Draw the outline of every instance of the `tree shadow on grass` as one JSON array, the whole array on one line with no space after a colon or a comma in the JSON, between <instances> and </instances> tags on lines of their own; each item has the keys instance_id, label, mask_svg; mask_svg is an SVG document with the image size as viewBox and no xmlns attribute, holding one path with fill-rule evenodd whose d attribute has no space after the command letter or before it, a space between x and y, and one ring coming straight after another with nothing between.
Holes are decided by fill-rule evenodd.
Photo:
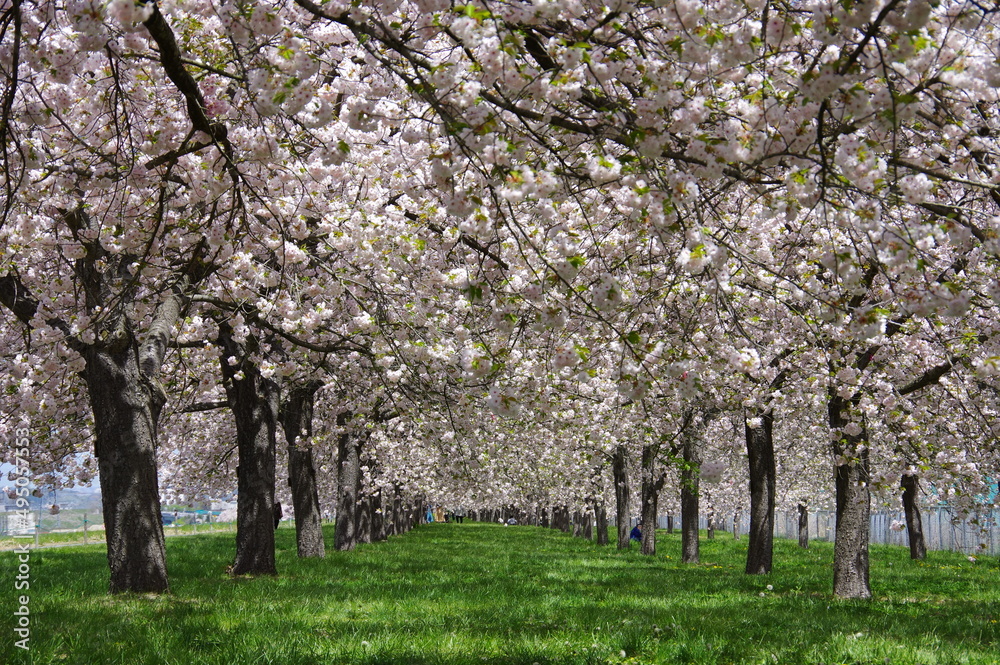
<instances>
[{"instance_id":1,"label":"tree shadow on grass","mask_svg":"<svg viewBox=\"0 0 1000 665\"><path fill-rule=\"evenodd\" d=\"M743 576L739 543L704 543L702 565L678 565L679 540L663 536L658 557L651 558L540 529L471 524L431 526L350 552L329 551L326 559L297 559L292 528L278 530L278 578L230 578L225 571L233 556L232 533L167 541L172 595L107 597L107 566L103 549L44 551L33 568L34 662L167 663L413 663L417 664L654 662L753 663L778 657L780 662L880 662L900 648L951 646L975 655L996 653L998 642L996 594L987 600L963 599L961 594L975 584L936 566L920 566L901 559L882 560L875 568L884 575L886 599L867 602L836 601L831 599L827 548L804 555L779 544L774 574L762 577ZM899 590L921 589L922 598L910 599ZM11 557L0 557L7 571Z\"/></svg>"}]
</instances>

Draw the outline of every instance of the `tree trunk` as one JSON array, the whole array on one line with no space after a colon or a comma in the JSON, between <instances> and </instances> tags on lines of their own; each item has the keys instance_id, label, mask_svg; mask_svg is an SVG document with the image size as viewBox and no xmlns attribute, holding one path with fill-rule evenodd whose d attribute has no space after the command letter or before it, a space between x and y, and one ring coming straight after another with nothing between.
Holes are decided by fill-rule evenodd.
<instances>
[{"instance_id":1,"label":"tree trunk","mask_svg":"<svg viewBox=\"0 0 1000 665\"><path fill-rule=\"evenodd\" d=\"M276 431L278 416L279 389L275 382L262 376L254 363L247 359L247 350L233 339L231 329L223 322L220 326L219 343L223 350L221 361L222 372L230 405L235 419L239 465L236 470L238 483L236 553L231 571L233 575L275 575L274 507ZM228 357L238 358L236 366L228 363Z\"/></svg>"},{"instance_id":2,"label":"tree trunk","mask_svg":"<svg viewBox=\"0 0 1000 665\"><path fill-rule=\"evenodd\" d=\"M314 397L321 384L312 383L291 390L281 409L280 416L288 448L288 482L291 490L295 521L298 556L302 558L324 558L325 551L312 445L305 441L312 436L312 422Z\"/></svg>"},{"instance_id":3,"label":"tree trunk","mask_svg":"<svg viewBox=\"0 0 1000 665\"><path fill-rule=\"evenodd\" d=\"M584 533L583 523L584 521L581 511L578 510L573 512L573 536L578 538L583 537Z\"/></svg>"},{"instance_id":4,"label":"tree trunk","mask_svg":"<svg viewBox=\"0 0 1000 665\"><path fill-rule=\"evenodd\" d=\"M387 535L386 533L385 504L383 500L383 490L377 489L372 497L372 542L380 542L386 540Z\"/></svg>"},{"instance_id":5,"label":"tree trunk","mask_svg":"<svg viewBox=\"0 0 1000 665\"><path fill-rule=\"evenodd\" d=\"M673 515L667 514L667 534L674 534L674 519Z\"/></svg>"},{"instance_id":6,"label":"tree trunk","mask_svg":"<svg viewBox=\"0 0 1000 665\"><path fill-rule=\"evenodd\" d=\"M373 500L370 494L365 493L361 496L358 507L357 518L357 542L367 544L373 542Z\"/></svg>"},{"instance_id":7,"label":"tree trunk","mask_svg":"<svg viewBox=\"0 0 1000 665\"><path fill-rule=\"evenodd\" d=\"M413 515L414 525L419 525L427 523L427 514L430 507L425 497L422 496L415 499L414 503L407 507L407 511Z\"/></svg>"},{"instance_id":8,"label":"tree trunk","mask_svg":"<svg viewBox=\"0 0 1000 665\"><path fill-rule=\"evenodd\" d=\"M596 500L591 496L587 501L585 509L583 512L584 525L583 523L583 537L588 540L593 540L594 536L594 523L596 510L595 509Z\"/></svg>"},{"instance_id":9,"label":"tree trunk","mask_svg":"<svg viewBox=\"0 0 1000 665\"><path fill-rule=\"evenodd\" d=\"M598 501L597 516L597 544L600 545L605 546L609 544L609 535L608 533L609 527L606 507L603 499Z\"/></svg>"},{"instance_id":10,"label":"tree trunk","mask_svg":"<svg viewBox=\"0 0 1000 665\"><path fill-rule=\"evenodd\" d=\"M682 563L698 563L700 557L699 546L699 502L700 458L696 445L695 438L686 432L683 436L683 459L685 463L681 473Z\"/></svg>"},{"instance_id":11,"label":"tree trunk","mask_svg":"<svg viewBox=\"0 0 1000 665\"><path fill-rule=\"evenodd\" d=\"M129 279L124 290L115 291L126 266L135 259L126 253L111 254L98 241L101 221L92 220L81 203L76 209L62 213L65 223L87 251L73 266L88 315L104 310L97 320L96 343L88 345L73 334L70 325L58 319L47 319L48 323L65 334L64 344L80 353L86 364L81 374L87 386L94 423L94 450L98 464L110 576L109 592L159 593L169 591L157 477L156 454L158 418L167 396L157 380L171 335L182 308L185 289L206 275L183 270L158 305L141 346L127 312L139 282ZM0 278L0 302L30 331L40 304L13 271ZM201 253L194 251L189 269L196 265ZM85 229L91 232L88 238L79 233Z\"/></svg>"},{"instance_id":12,"label":"tree trunk","mask_svg":"<svg viewBox=\"0 0 1000 665\"><path fill-rule=\"evenodd\" d=\"M419 498L408 504L407 499L403 499L403 522L400 529L400 533L405 533L411 530L416 526L423 523L426 517L425 504L423 498Z\"/></svg>"},{"instance_id":13,"label":"tree trunk","mask_svg":"<svg viewBox=\"0 0 1000 665\"><path fill-rule=\"evenodd\" d=\"M745 573L752 575L771 573L773 560L773 542L776 478L776 468L772 434L773 428L773 414L769 412L764 413L758 411L755 418L745 420L745 436L749 463L750 515L749 541ZM759 420L761 424L754 426L750 425L752 420Z\"/></svg>"},{"instance_id":14,"label":"tree trunk","mask_svg":"<svg viewBox=\"0 0 1000 665\"><path fill-rule=\"evenodd\" d=\"M394 488L391 505L392 505L391 512L392 519L387 532L387 536L394 535L400 535L403 531L403 502L399 487L394 485Z\"/></svg>"},{"instance_id":15,"label":"tree trunk","mask_svg":"<svg viewBox=\"0 0 1000 665\"><path fill-rule=\"evenodd\" d=\"M360 460L361 438L359 433L343 432L338 441L338 490L337 515L335 527L335 550L342 551L354 549L358 541L357 524L358 505L360 489ZM346 424L350 416L342 413L337 419L340 425Z\"/></svg>"},{"instance_id":16,"label":"tree trunk","mask_svg":"<svg viewBox=\"0 0 1000 665\"><path fill-rule=\"evenodd\" d=\"M641 547L641 553L645 555L655 555L656 543L655 539L658 513L658 498L666 478L666 472L657 472L655 468L658 447L644 446L642 451L641 466L642 471L641 488L641 530L642 534Z\"/></svg>"},{"instance_id":17,"label":"tree trunk","mask_svg":"<svg viewBox=\"0 0 1000 665\"><path fill-rule=\"evenodd\" d=\"M710 512L707 518L707 539L714 540L715 536L715 517L714 512Z\"/></svg>"},{"instance_id":18,"label":"tree trunk","mask_svg":"<svg viewBox=\"0 0 1000 665\"><path fill-rule=\"evenodd\" d=\"M159 593L169 591L157 476L156 453L158 420L167 396L156 378L162 365L172 330L179 316L182 300L179 290L166 295L157 308L141 347L135 338L131 322L125 314L109 318L104 329L106 341L78 349L86 361L83 377L87 384L95 426L95 451L98 461L110 576L109 592ZM25 303L31 308L31 296L14 288L10 300L3 298L3 302L21 319L26 314ZM82 270L97 279L96 291L102 291L103 277L90 270L91 266Z\"/></svg>"},{"instance_id":19,"label":"tree trunk","mask_svg":"<svg viewBox=\"0 0 1000 665\"><path fill-rule=\"evenodd\" d=\"M395 534L396 524L396 506L397 488L393 486L390 488L383 488L380 494L380 500L382 508L381 525L381 533L383 539L387 539Z\"/></svg>"},{"instance_id":20,"label":"tree trunk","mask_svg":"<svg viewBox=\"0 0 1000 665\"><path fill-rule=\"evenodd\" d=\"M904 474L901 478L901 486L903 490L902 501L903 503L911 560L926 560L926 549L921 516L918 503L919 487L919 481L916 475L908 475Z\"/></svg>"},{"instance_id":21,"label":"tree trunk","mask_svg":"<svg viewBox=\"0 0 1000 665\"><path fill-rule=\"evenodd\" d=\"M869 574L870 494L869 486L870 474L866 427L860 434L853 436L845 433L832 445L835 457L847 459L846 463L838 463L835 470L836 502L836 516L834 562L834 595L841 598L866 599L871 597ZM833 393L828 404L829 422L831 429L839 431L848 424L847 409L850 403Z\"/></svg>"},{"instance_id":22,"label":"tree trunk","mask_svg":"<svg viewBox=\"0 0 1000 665\"><path fill-rule=\"evenodd\" d=\"M805 505L800 503L798 506L798 544L800 548L808 548L809 544L808 510L808 509Z\"/></svg>"},{"instance_id":23,"label":"tree trunk","mask_svg":"<svg viewBox=\"0 0 1000 665\"><path fill-rule=\"evenodd\" d=\"M629 549L630 522L631 518L630 507L630 490L626 459L626 451L624 446L620 445L615 448L612 461L613 465L613 476L615 487L616 511L616 524L618 537L617 546L619 550Z\"/></svg>"},{"instance_id":24,"label":"tree trunk","mask_svg":"<svg viewBox=\"0 0 1000 665\"><path fill-rule=\"evenodd\" d=\"M654 556L656 548L655 535L657 523L658 495L658 491L651 491L647 485L654 484L643 479L641 515L641 524L640 528L642 533L640 552L645 555Z\"/></svg>"},{"instance_id":25,"label":"tree trunk","mask_svg":"<svg viewBox=\"0 0 1000 665\"><path fill-rule=\"evenodd\" d=\"M158 414L165 400L161 390L140 374L136 344L129 330L119 348L89 347L85 353L86 365L84 375L88 388L95 429L95 453L98 459L108 561L110 570L110 592L160 593L168 591L168 585L155 452Z\"/></svg>"}]
</instances>

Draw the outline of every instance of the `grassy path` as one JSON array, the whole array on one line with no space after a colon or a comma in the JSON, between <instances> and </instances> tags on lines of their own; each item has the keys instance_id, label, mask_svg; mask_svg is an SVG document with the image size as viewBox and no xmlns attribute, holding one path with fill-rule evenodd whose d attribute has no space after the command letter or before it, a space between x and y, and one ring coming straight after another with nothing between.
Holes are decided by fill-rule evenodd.
<instances>
[{"instance_id":1,"label":"grassy path","mask_svg":"<svg viewBox=\"0 0 1000 665\"><path fill-rule=\"evenodd\" d=\"M167 544L173 594L162 597L107 597L104 548L91 546L31 553L31 652L14 648L11 628L0 632L0 662L127 664L431 664L659 663L920 664L999 664L1000 658L1000 573L995 559L971 564L961 555L934 552L929 563L910 562L903 548L874 548L872 577L876 600L868 602L833 601L830 594L832 549L821 542L804 551L784 540L777 544L775 573L767 577L747 577L742 572L745 543L724 534L702 545L702 565L679 565L679 537L661 534L657 558L605 548L544 529L466 523L425 525L404 536L348 553L330 552L325 560L300 561L295 557L294 529L278 530L279 578L231 579L224 573L233 551L232 533L170 539ZM15 556L0 552L0 611L10 627L18 592L14 590Z\"/></svg>"},{"instance_id":2,"label":"grassy path","mask_svg":"<svg viewBox=\"0 0 1000 665\"><path fill-rule=\"evenodd\" d=\"M14 550L26 544L33 549L80 546L88 543L100 545L105 543L105 536L103 525L98 529L91 529L86 540L82 531L55 531L42 534L39 539L39 543L36 547L33 537L20 537L7 536L0 538L0 552ZM235 523L224 523L216 525L186 525L179 527L164 527L164 537L191 536L213 533L235 533L236 527Z\"/></svg>"}]
</instances>

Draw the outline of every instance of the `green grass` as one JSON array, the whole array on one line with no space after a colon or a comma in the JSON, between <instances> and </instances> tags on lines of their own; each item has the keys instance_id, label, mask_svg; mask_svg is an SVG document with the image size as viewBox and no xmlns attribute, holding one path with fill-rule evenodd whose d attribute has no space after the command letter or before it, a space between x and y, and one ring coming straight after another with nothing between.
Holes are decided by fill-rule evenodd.
<instances>
[{"instance_id":1,"label":"green grass","mask_svg":"<svg viewBox=\"0 0 1000 665\"><path fill-rule=\"evenodd\" d=\"M87 534L82 531L47 531L43 529L39 536L39 545L44 546L74 544L82 544L86 541L93 544L99 544L105 542L105 533L101 522L100 528L90 528ZM221 523L217 524L183 524L176 526L164 526L164 532L167 537L179 535L190 535L206 533L213 531L235 531L235 523ZM2 536L0 540L0 551L13 549L23 543L27 543L33 547L34 543L33 537L24 537Z\"/></svg>"},{"instance_id":2,"label":"green grass","mask_svg":"<svg viewBox=\"0 0 1000 665\"><path fill-rule=\"evenodd\" d=\"M233 534L217 534L167 540L172 593L161 597L106 595L107 567L103 546L39 550L31 554L32 660L14 646L10 628L0 631L0 651L4 662L130 664L423 664L644 663L973 664L1000 663L1000 586L995 558L972 564L961 555L934 552L927 563L911 562L902 548L872 548L874 601L833 601L831 594L831 545L817 542L807 551L786 540L776 543L776 571L762 578L742 574L746 543L724 534L702 544L702 564L680 565L680 536L659 534L659 555L654 558L597 546L550 530L468 523L424 525L409 534L347 553L329 552L325 560L297 560L292 527L278 530L278 578L231 579L224 572L233 555ZM8 627L15 607L13 554L0 553L3 586L0 610Z\"/></svg>"}]
</instances>

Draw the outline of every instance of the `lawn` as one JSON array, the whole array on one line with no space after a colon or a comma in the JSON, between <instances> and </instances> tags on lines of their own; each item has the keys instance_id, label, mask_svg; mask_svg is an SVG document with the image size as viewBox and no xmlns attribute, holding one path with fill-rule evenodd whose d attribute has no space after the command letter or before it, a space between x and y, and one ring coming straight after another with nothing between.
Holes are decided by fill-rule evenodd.
<instances>
[{"instance_id":1,"label":"lawn","mask_svg":"<svg viewBox=\"0 0 1000 665\"><path fill-rule=\"evenodd\" d=\"M92 527L87 534L81 530L71 531L57 531L43 529L39 536L39 545L44 546L49 546L90 543L103 543L105 536L103 522L96 527ZM164 527L164 532L167 537L182 535L192 535L217 531L235 532L235 523L204 524L195 524L170 525ZM34 539L30 537L14 536L0 536L0 551L15 549L19 544L27 543L34 548Z\"/></svg>"},{"instance_id":2,"label":"lawn","mask_svg":"<svg viewBox=\"0 0 1000 665\"><path fill-rule=\"evenodd\" d=\"M686 663L893 664L1000 663L1000 572L995 558L972 563L961 555L934 551L927 563L911 562L903 548L872 548L874 601L833 601L831 594L831 545L816 542L806 551L787 541L777 542L775 571L768 577L749 577L742 573L746 542L724 534L703 543L700 565L681 565L679 535L659 534L659 553L654 559L535 528L468 523L424 525L409 534L347 553L329 552L325 560L297 560L292 526L278 529L278 578L231 579L224 572L233 555L233 533L167 539L171 595L114 597L106 596L107 570L103 546L39 550L31 553L31 652L16 649L10 627L0 633L0 651L7 663L186 664L402 664ZM1 552L3 615L11 628L16 596L14 554Z\"/></svg>"}]
</instances>

